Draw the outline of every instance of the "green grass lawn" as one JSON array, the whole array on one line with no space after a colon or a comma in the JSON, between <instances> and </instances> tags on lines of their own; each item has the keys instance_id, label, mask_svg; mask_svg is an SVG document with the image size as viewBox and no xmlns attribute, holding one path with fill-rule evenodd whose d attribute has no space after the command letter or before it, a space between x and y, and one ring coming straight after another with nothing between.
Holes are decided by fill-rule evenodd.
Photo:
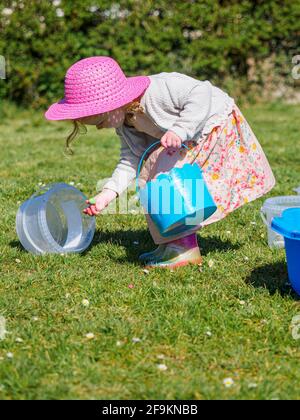
<instances>
[{"instance_id":1,"label":"green grass lawn","mask_svg":"<svg viewBox=\"0 0 300 420\"><path fill-rule=\"evenodd\" d=\"M15 217L19 205L38 189L38 183L59 182L74 182L88 197L94 194L97 181L110 175L118 159L119 142L113 130L98 131L92 127L85 136L80 136L74 143L75 156L68 158L63 154L64 139L72 126L64 122L47 122L40 111L20 110L9 104L3 104L0 113L0 198L1 211L0 262L1 277L0 313L6 320L7 335L0 343L0 399L279 399L300 398L300 340L293 339L291 332L291 319L300 312L300 301L289 286L284 249L272 250L267 246L266 229L261 220L259 210L265 199L271 196L294 194L292 189L300 184L300 145L295 123L299 118L300 106L284 105L278 103L242 109L265 151L278 182L270 193L238 209L221 221L208 226L197 234L204 261L201 272L197 266L185 267L172 272L153 270L145 274L137 259L139 252L153 248L143 215L105 215L97 217L97 231L91 247L82 255L53 255L37 257L25 252L20 245L15 230ZM232 378L235 384L227 389L223 383L224 378ZM81 303L86 298L91 303L87 308ZM94 339L86 339L86 333L94 333ZM160 370L158 364L166 364L167 370Z\"/></svg>"}]
</instances>

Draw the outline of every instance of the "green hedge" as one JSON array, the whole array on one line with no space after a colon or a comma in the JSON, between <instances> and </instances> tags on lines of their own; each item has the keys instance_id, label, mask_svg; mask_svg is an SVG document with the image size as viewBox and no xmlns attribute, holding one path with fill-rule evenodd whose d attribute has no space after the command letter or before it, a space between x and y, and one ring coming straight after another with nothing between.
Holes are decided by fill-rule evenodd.
<instances>
[{"instance_id":1,"label":"green hedge","mask_svg":"<svg viewBox=\"0 0 300 420\"><path fill-rule=\"evenodd\" d=\"M108 55L115 58L128 76L139 74L152 74L164 71L179 71L201 79L208 79L219 86L235 93L240 85L243 92L247 92L251 84L264 85L263 68L259 66L272 56L272 73L291 84L291 57L299 52L300 0L287 0L254 1L242 0L218 1L214 0L188 1L178 0L168 1L130 0L114 2L103 0L30 0L2 1L0 7L0 54L6 58L6 80L0 80L0 98L7 98L22 104L30 104L35 107L44 106L63 96L63 80L67 68L79 59L94 55ZM251 66L254 66L255 80L251 80Z\"/></svg>"}]
</instances>

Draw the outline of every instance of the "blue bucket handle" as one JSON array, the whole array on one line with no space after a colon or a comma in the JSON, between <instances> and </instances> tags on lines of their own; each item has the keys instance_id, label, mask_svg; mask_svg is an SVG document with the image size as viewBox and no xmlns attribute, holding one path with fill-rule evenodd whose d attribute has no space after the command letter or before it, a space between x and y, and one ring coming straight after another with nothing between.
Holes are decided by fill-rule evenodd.
<instances>
[{"instance_id":1,"label":"blue bucket handle","mask_svg":"<svg viewBox=\"0 0 300 420\"><path fill-rule=\"evenodd\" d=\"M155 146L160 143L160 140L158 140L150 145L143 153L140 160L137 171L136 182L136 193L138 193L139 192L138 181L140 173L141 167L142 164L145 156L148 152L149 150ZM181 147L185 147L187 150L191 151L183 142ZM193 152L195 159L196 157L196 156L193 151L192 154Z\"/></svg>"}]
</instances>

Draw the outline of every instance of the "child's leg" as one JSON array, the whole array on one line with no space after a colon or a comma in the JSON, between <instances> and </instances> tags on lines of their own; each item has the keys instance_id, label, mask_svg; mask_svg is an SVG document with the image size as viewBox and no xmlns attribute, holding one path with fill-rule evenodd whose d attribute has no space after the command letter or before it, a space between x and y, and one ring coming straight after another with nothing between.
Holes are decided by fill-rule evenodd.
<instances>
[{"instance_id":1,"label":"child's leg","mask_svg":"<svg viewBox=\"0 0 300 420\"><path fill-rule=\"evenodd\" d=\"M158 267L165 268L173 268L190 264L202 265L202 259L198 245L196 233L193 233L189 235L182 238L171 241L166 244L164 250L155 256L153 256L151 260L145 260L146 266L150 268Z\"/></svg>"},{"instance_id":2,"label":"child's leg","mask_svg":"<svg viewBox=\"0 0 300 420\"><path fill-rule=\"evenodd\" d=\"M144 263L149 262L153 260L163 253L165 249L166 245L167 244L159 244L158 247L151 251L147 252L145 252L139 255L139 260Z\"/></svg>"},{"instance_id":3,"label":"child's leg","mask_svg":"<svg viewBox=\"0 0 300 420\"><path fill-rule=\"evenodd\" d=\"M200 251L198 246L195 232L201 228L201 225L192 227L183 233L171 236L167 238L162 236L148 214L145 214L150 233L153 239L154 243L158 245L156 249L150 252L144 253L139 256L140 260L149 266L151 265L170 266L184 265L190 262L201 263ZM168 171L176 166L180 166L194 158L193 154L188 154L183 150L177 150L175 149L170 151L159 148L153 152L147 160L141 172L141 179L145 182L156 177L158 173Z\"/></svg>"},{"instance_id":4,"label":"child's leg","mask_svg":"<svg viewBox=\"0 0 300 420\"><path fill-rule=\"evenodd\" d=\"M193 233L195 233L202 228L201 224L195 227L196 226L194 226L187 230L183 233L181 233L167 237L163 237L153 222L151 218L148 214L145 214L146 219L149 230L153 240L155 244L159 245L162 244L166 244L170 242L187 236Z\"/></svg>"},{"instance_id":5,"label":"child's leg","mask_svg":"<svg viewBox=\"0 0 300 420\"><path fill-rule=\"evenodd\" d=\"M167 246L172 244L173 248L178 245L178 248L176 249L175 256L178 257L178 252L185 252L189 249L198 248L197 255L200 256L200 251L198 247L197 241L196 232L200 227L194 227L184 233L178 234L168 238L162 237L148 214L145 214L151 236L152 236L154 243L158 245L158 247L152 251L143 253L139 257L140 261L146 264L155 263L159 260L169 258L170 248L167 254L165 251ZM194 259L194 252L192 256Z\"/></svg>"}]
</instances>

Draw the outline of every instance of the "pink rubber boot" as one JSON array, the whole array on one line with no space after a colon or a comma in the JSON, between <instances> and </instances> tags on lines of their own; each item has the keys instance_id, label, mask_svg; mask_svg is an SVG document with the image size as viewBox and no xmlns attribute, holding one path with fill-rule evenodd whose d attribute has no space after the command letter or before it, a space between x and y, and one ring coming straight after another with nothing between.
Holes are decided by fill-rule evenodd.
<instances>
[{"instance_id":1,"label":"pink rubber boot","mask_svg":"<svg viewBox=\"0 0 300 420\"><path fill-rule=\"evenodd\" d=\"M152 268L156 267L167 268L173 268L190 264L202 265L202 259L198 245L196 232L185 237L167 243L165 248L163 252L155 257L149 262L147 263L146 267Z\"/></svg>"}]
</instances>

